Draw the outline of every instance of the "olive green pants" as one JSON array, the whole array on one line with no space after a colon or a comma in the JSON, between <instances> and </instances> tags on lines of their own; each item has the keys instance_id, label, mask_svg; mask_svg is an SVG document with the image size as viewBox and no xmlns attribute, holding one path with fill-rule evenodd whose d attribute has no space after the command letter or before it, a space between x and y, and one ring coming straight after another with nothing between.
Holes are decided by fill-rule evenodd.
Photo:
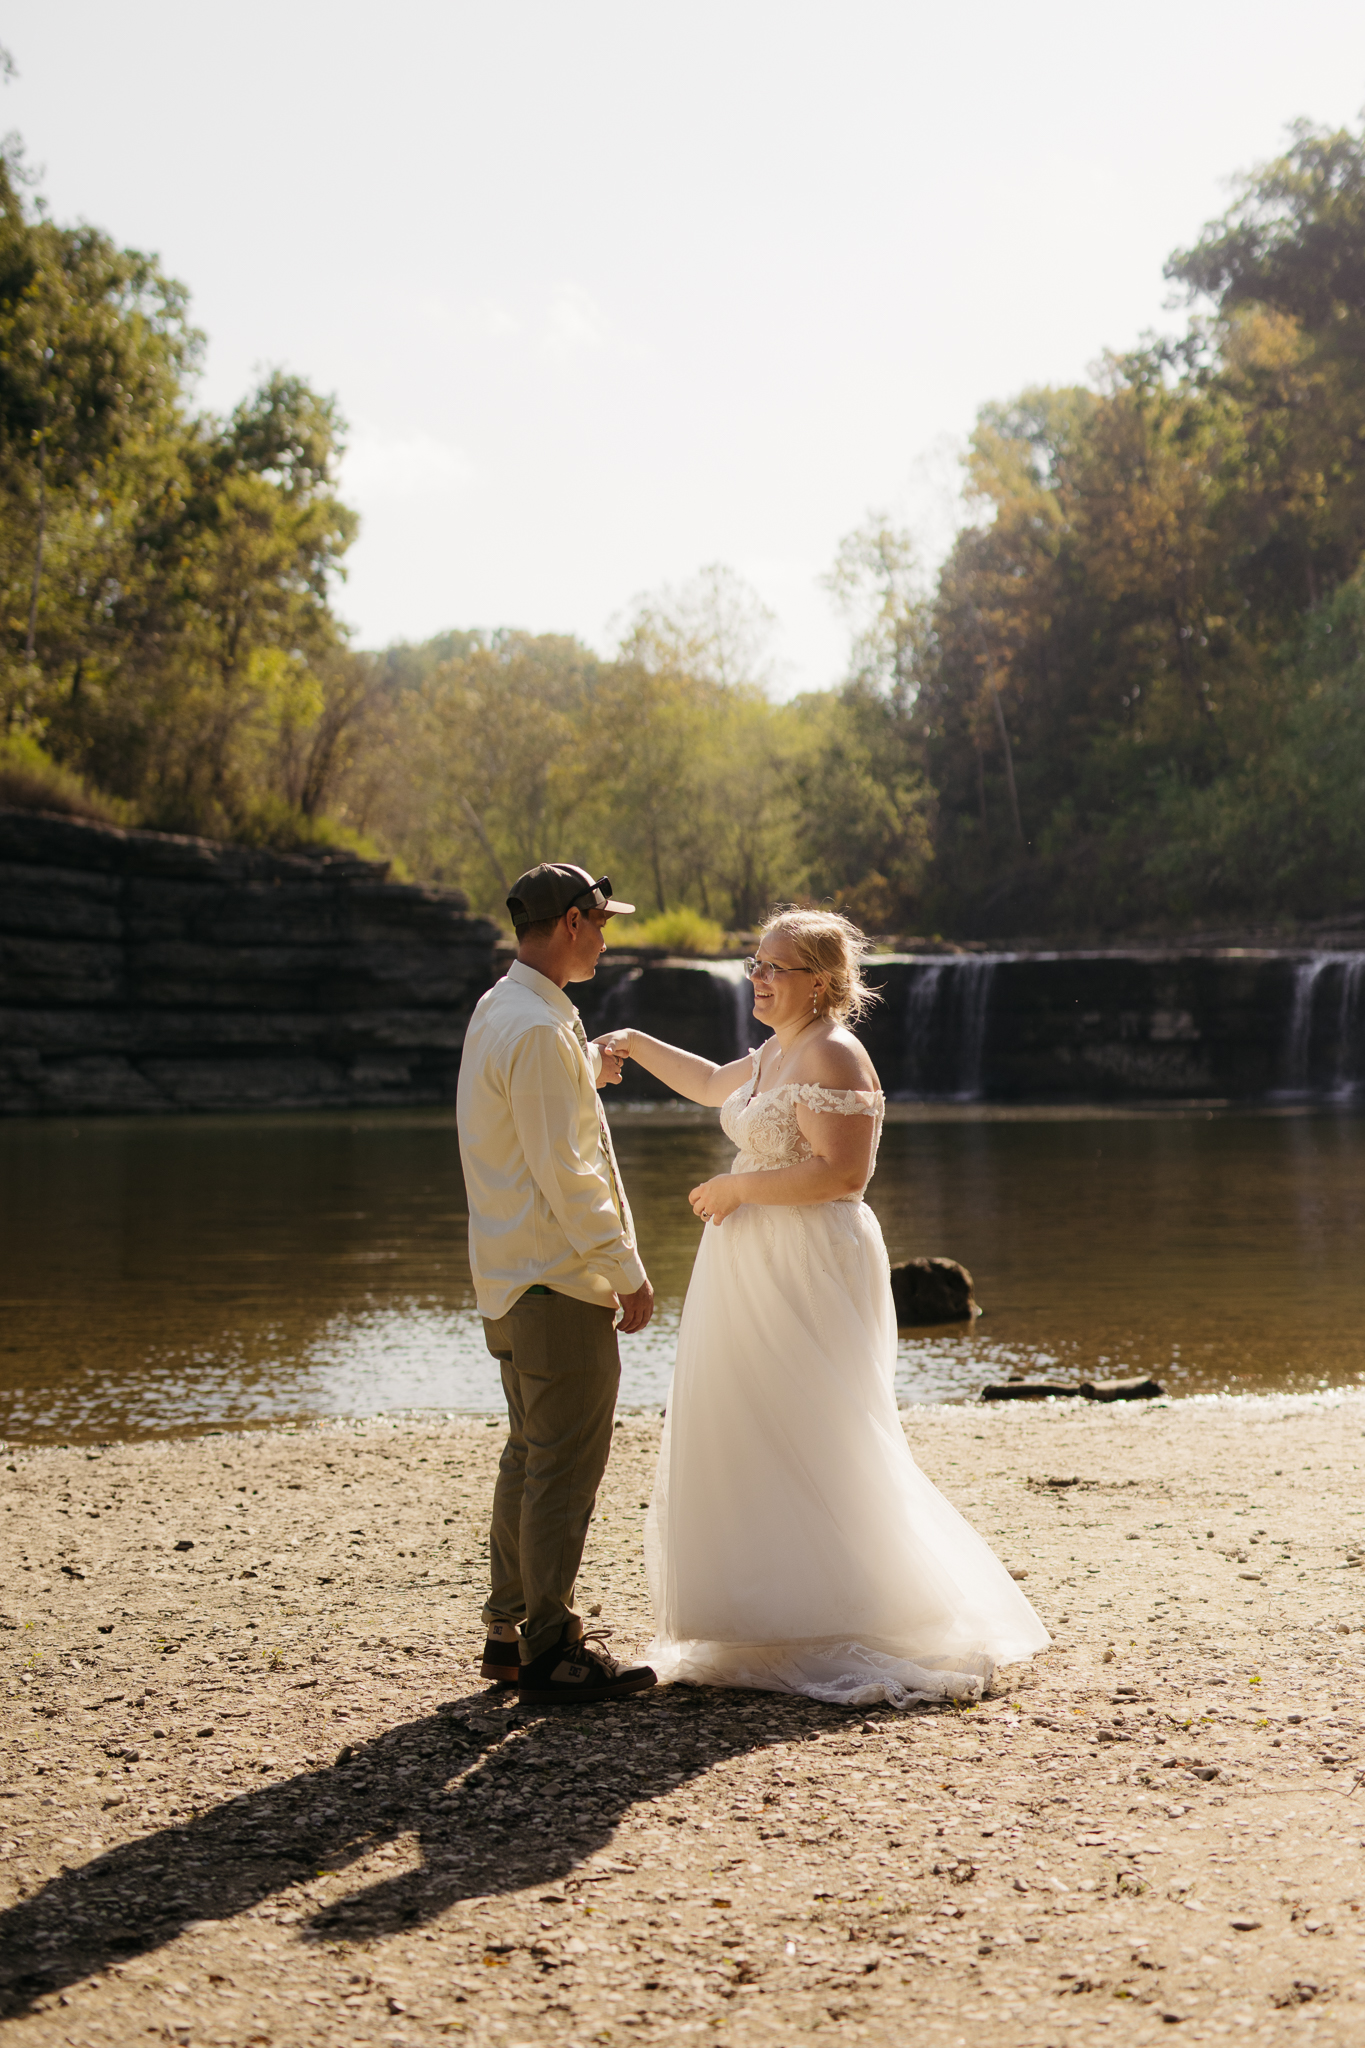
<instances>
[{"instance_id":1,"label":"olive green pants","mask_svg":"<svg viewBox=\"0 0 1365 2048\"><path fill-rule=\"evenodd\" d=\"M521 1660L527 1663L554 1645L572 1612L571 1601L599 1485L609 1457L620 1368L613 1309L549 1292L523 1295L503 1319L483 1321L488 1350L499 1360L510 1425L495 1487L490 1540L491 1588L483 1619L519 1624Z\"/></svg>"}]
</instances>

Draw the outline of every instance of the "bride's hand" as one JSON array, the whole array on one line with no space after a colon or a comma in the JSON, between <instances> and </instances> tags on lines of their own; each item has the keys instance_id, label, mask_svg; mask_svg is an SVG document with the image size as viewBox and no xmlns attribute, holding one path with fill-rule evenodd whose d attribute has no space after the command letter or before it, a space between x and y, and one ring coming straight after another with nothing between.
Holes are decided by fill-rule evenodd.
<instances>
[{"instance_id":1,"label":"bride's hand","mask_svg":"<svg viewBox=\"0 0 1365 2048\"><path fill-rule=\"evenodd\" d=\"M624 1062L630 1057L630 1031L602 1033L590 1042L599 1049L600 1057L598 1084L599 1090L608 1085L618 1085L622 1078Z\"/></svg>"},{"instance_id":2,"label":"bride's hand","mask_svg":"<svg viewBox=\"0 0 1365 2048\"><path fill-rule=\"evenodd\" d=\"M736 1189L733 1176L726 1174L702 1183L690 1191L689 1200L694 1213L702 1220L719 1224L742 1204Z\"/></svg>"}]
</instances>

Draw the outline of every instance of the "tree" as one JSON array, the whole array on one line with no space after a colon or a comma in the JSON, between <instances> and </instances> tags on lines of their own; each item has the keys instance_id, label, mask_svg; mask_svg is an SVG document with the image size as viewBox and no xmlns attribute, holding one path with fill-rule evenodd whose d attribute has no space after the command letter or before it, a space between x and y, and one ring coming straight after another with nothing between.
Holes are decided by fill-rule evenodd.
<instances>
[{"instance_id":1,"label":"tree","mask_svg":"<svg viewBox=\"0 0 1365 2048\"><path fill-rule=\"evenodd\" d=\"M873 931L889 934L914 928L931 854L932 797L922 766L922 744L905 705L863 676L856 676L837 692L812 693L794 706L801 743L792 778L796 800L794 838L806 895L827 901Z\"/></svg>"},{"instance_id":2,"label":"tree","mask_svg":"<svg viewBox=\"0 0 1365 2048\"><path fill-rule=\"evenodd\" d=\"M631 619L621 637L620 657L643 667L685 673L723 689L747 686L766 691L774 676L771 642L777 619L756 592L736 571L721 563L711 563L680 589L665 584L658 592L637 597Z\"/></svg>"},{"instance_id":3,"label":"tree","mask_svg":"<svg viewBox=\"0 0 1365 2048\"><path fill-rule=\"evenodd\" d=\"M402 692L393 706L407 792L379 808L389 840L415 873L462 883L478 906L501 915L510 880L541 860L575 858L565 849L579 842L589 798L584 742L590 711L590 689L598 664L590 651L569 637L503 631L479 640L467 652L433 665L417 686Z\"/></svg>"},{"instance_id":4,"label":"tree","mask_svg":"<svg viewBox=\"0 0 1365 2048\"><path fill-rule=\"evenodd\" d=\"M907 705L916 692L918 657L925 627L926 599L915 542L907 531L895 528L886 514L873 512L863 526L844 536L824 585L853 630L849 675L870 683Z\"/></svg>"},{"instance_id":5,"label":"tree","mask_svg":"<svg viewBox=\"0 0 1365 2048\"><path fill-rule=\"evenodd\" d=\"M797 797L795 841L809 893L827 899L870 929L885 932L909 929L916 916L932 851L930 832L932 797L923 768L923 742L915 717L931 616L914 540L875 511L842 541L824 585L852 628L848 678L838 693L814 693L797 701L801 748L794 779Z\"/></svg>"},{"instance_id":6,"label":"tree","mask_svg":"<svg viewBox=\"0 0 1365 2048\"><path fill-rule=\"evenodd\" d=\"M1355 572L1365 528L1365 132L1317 129L1299 120L1286 153L1240 178L1235 205L1190 248L1171 257L1166 274L1214 311L1207 374L1237 394L1255 420L1248 447L1248 473L1260 476L1261 548L1258 565L1268 585L1281 584L1294 607L1312 603Z\"/></svg>"},{"instance_id":7,"label":"tree","mask_svg":"<svg viewBox=\"0 0 1365 2048\"><path fill-rule=\"evenodd\" d=\"M138 252L120 250L97 229L61 229L45 219L29 220L18 187L18 165L13 151L0 164L0 581L8 721L36 713L38 683L107 653L112 631L111 610L124 575L129 502L156 484L164 441L178 431L183 382L196 364L201 339L189 324L185 290Z\"/></svg>"},{"instance_id":8,"label":"tree","mask_svg":"<svg viewBox=\"0 0 1365 2048\"><path fill-rule=\"evenodd\" d=\"M298 380L275 374L225 422L202 415L160 445L155 487L124 502L121 532L123 575L108 610L113 659L88 646L78 654L72 688L49 706L49 727L65 754L102 785L139 803L148 821L166 829L231 833L247 829L259 794L278 806L282 791L263 768L277 721L296 736L300 698L283 680L307 673L321 692L323 670L334 675L343 638L330 610L331 586L355 531L355 516L337 500L332 480L340 433L334 406Z\"/></svg>"},{"instance_id":9,"label":"tree","mask_svg":"<svg viewBox=\"0 0 1365 2048\"><path fill-rule=\"evenodd\" d=\"M1286 155L1245 178L1233 210L1168 267L1199 303L1186 332L1109 358L1093 388L1025 393L1011 405L984 408L971 442L967 473L980 515L944 563L931 608L919 699L937 808L930 910L936 921L984 931L1117 928L1200 914L1190 843L1197 818L1222 831L1255 763L1290 762L1288 733L1301 730L1305 623L1356 570L1365 547L1365 143L1357 134L1323 134L1299 124ZM1227 911L1230 865L1210 860L1202 888Z\"/></svg>"}]
</instances>

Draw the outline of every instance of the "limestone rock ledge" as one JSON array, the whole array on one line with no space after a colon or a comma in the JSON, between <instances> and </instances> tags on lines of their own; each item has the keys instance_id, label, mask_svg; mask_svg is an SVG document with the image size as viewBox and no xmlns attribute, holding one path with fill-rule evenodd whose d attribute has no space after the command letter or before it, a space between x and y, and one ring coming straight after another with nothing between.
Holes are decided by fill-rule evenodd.
<instances>
[{"instance_id":1,"label":"limestone rock ledge","mask_svg":"<svg viewBox=\"0 0 1365 2048\"><path fill-rule=\"evenodd\" d=\"M496 926L473 915L460 891L389 882L385 866L345 853L292 856L0 807L0 1114L27 1115L283 1109L437 1103L453 1099L464 1030L475 1002L492 981Z\"/></svg>"}]
</instances>

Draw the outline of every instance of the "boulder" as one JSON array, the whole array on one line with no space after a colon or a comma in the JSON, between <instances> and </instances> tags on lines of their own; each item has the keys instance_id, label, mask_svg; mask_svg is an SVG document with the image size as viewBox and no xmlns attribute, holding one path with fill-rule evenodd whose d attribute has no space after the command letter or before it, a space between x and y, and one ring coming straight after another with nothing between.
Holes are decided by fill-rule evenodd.
<instances>
[{"instance_id":1,"label":"boulder","mask_svg":"<svg viewBox=\"0 0 1365 2048\"><path fill-rule=\"evenodd\" d=\"M924 1326L969 1321L981 1312L974 1300L972 1276L959 1262L943 1257L913 1258L891 1268L891 1282L898 1327Z\"/></svg>"}]
</instances>

